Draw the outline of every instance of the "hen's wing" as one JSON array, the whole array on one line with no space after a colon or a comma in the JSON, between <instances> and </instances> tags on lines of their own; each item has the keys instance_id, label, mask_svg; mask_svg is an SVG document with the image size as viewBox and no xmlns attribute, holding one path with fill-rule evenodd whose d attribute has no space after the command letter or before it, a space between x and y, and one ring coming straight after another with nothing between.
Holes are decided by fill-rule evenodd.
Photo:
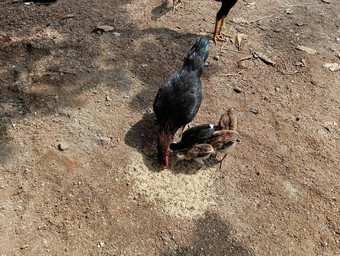
<instances>
[{"instance_id":1,"label":"hen's wing","mask_svg":"<svg viewBox=\"0 0 340 256\"><path fill-rule=\"evenodd\" d=\"M153 108L160 125L168 123L172 129L177 129L192 121L197 113L201 103L203 93L201 84L198 77L194 74L186 72L182 72L173 76L166 82L162 86L159 90L156 96Z\"/></svg>"}]
</instances>

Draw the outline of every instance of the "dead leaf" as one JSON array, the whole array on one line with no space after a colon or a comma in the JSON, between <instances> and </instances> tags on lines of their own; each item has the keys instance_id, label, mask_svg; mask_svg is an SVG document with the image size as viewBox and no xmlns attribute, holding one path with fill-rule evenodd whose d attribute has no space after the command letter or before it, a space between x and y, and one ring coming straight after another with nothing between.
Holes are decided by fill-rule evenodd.
<instances>
[{"instance_id":1,"label":"dead leaf","mask_svg":"<svg viewBox=\"0 0 340 256\"><path fill-rule=\"evenodd\" d=\"M92 32L109 32L114 30L115 28L115 27L107 25L100 25L96 26L96 27L92 29Z\"/></svg>"},{"instance_id":2,"label":"dead leaf","mask_svg":"<svg viewBox=\"0 0 340 256\"><path fill-rule=\"evenodd\" d=\"M244 39L246 35L244 34L237 34L234 39L234 43L238 49L239 51L241 47L241 43L243 39Z\"/></svg>"},{"instance_id":3,"label":"dead leaf","mask_svg":"<svg viewBox=\"0 0 340 256\"><path fill-rule=\"evenodd\" d=\"M317 53L317 51L311 48L300 45L299 45L295 48L301 51L303 51L307 53L307 54L311 54L312 55Z\"/></svg>"},{"instance_id":4,"label":"dead leaf","mask_svg":"<svg viewBox=\"0 0 340 256\"><path fill-rule=\"evenodd\" d=\"M151 156L155 155L156 151L156 148L147 142L145 142L143 150L144 152L147 156Z\"/></svg>"},{"instance_id":5,"label":"dead leaf","mask_svg":"<svg viewBox=\"0 0 340 256\"><path fill-rule=\"evenodd\" d=\"M256 52L252 55L256 58L259 58L265 63L273 66L277 64L273 61L267 56L264 53L260 52Z\"/></svg>"},{"instance_id":6,"label":"dead leaf","mask_svg":"<svg viewBox=\"0 0 340 256\"><path fill-rule=\"evenodd\" d=\"M340 65L337 63L327 63L322 66L325 67L329 69L330 71L334 72L340 70Z\"/></svg>"}]
</instances>

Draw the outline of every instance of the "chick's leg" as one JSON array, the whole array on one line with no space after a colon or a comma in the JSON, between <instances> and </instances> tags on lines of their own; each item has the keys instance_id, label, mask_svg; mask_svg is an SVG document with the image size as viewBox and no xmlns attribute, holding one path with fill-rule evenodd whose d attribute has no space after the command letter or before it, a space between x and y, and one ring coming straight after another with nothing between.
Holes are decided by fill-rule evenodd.
<instances>
[{"instance_id":1,"label":"chick's leg","mask_svg":"<svg viewBox=\"0 0 340 256\"><path fill-rule=\"evenodd\" d=\"M218 162L220 162L220 166L219 169L221 169L223 162L224 158L225 159L227 155L226 153L223 158Z\"/></svg>"}]
</instances>

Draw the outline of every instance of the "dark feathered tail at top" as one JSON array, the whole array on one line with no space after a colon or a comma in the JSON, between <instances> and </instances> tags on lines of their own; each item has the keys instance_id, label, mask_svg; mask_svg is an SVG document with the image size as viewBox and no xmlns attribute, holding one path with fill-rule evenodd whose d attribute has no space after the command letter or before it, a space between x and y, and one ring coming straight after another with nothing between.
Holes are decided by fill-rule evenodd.
<instances>
[{"instance_id":1,"label":"dark feathered tail at top","mask_svg":"<svg viewBox=\"0 0 340 256\"><path fill-rule=\"evenodd\" d=\"M195 43L189 52L187 57L184 62L184 64L182 69L184 69L188 71L196 71L200 74L202 70L204 67L209 55L209 49L210 43L208 39L206 37L200 36L198 40Z\"/></svg>"}]
</instances>

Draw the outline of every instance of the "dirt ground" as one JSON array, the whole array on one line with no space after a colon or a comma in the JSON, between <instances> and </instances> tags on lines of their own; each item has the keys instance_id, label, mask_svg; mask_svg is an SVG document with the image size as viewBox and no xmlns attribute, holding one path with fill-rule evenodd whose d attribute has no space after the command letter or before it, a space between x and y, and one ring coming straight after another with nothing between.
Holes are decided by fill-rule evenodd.
<instances>
[{"instance_id":1,"label":"dirt ground","mask_svg":"<svg viewBox=\"0 0 340 256\"><path fill-rule=\"evenodd\" d=\"M225 31L234 36L242 33L246 35L239 50L231 41L211 43L208 63L201 78L204 90L203 102L193 124L216 123L222 113L230 107L236 107L239 121L240 142L225 160L221 169L215 158L208 160L202 170L197 171L197 163L185 161L162 171L154 156L147 156L142 149L146 141L154 146L157 130L151 104L160 85L180 69L187 53L200 34L212 38L215 16L221 4L212 0L184 0L184 5L172 12L172 0L131 0L73 1L59 0L53 4L26 3L1 0L0 7L0 255L297 255L340 255L340 118L340 71L331 71L322 65L329 63L340 63L340 6L337 0L238 1L226 20ZM91 32L97 25L109 25L114 30ZM266 55L276 65L272 65L255 56ZM297 50L299 45L314 49L316 53Z\"/></svg>"}]
</instances>

